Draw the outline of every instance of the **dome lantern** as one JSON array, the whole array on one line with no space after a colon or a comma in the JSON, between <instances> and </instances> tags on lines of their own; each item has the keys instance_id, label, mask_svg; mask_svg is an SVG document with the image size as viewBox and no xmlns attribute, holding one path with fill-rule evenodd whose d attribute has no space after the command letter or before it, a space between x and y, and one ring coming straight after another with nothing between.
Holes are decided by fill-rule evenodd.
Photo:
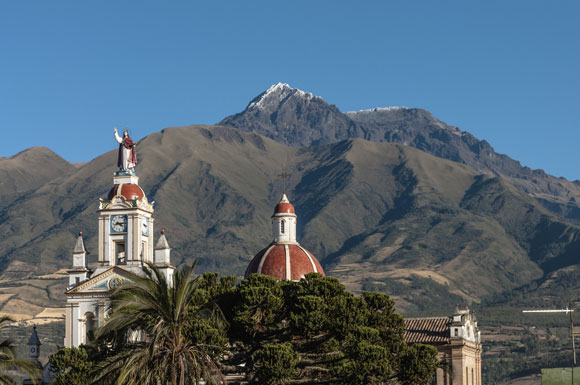
<instances>
[{"instance_id":1,"label":"dome lantern","mask_svg":"<svg viewBox=\"0 0 580 385\"><path fill-rule=\"evenodd\" d=\"M297 242L296 233L296 229L297 217L295 213L294 207L289 201L285 193L277 205L272 216L273 235L274 239L270 245L262 250L253 258L245 272L245 279L255 273L269 275L274 277L279 280L290 280L297 281L303 278L308 273L315 272L324 275L324 272L318 260L307 250Z\"/></svg>"}]
</instances>

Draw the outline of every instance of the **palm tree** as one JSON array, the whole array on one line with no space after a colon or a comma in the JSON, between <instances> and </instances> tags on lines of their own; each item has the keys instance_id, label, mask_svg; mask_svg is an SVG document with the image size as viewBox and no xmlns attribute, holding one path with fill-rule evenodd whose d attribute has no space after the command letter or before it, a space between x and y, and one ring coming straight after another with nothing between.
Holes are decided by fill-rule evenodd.
<instances>
[{"instance_id":1,"label":"palm tree","mask_svg":"<svg viewBox=\"0 0 580 385\"><path fill-rule=\"evenodd\" d=\"M95 383L102 383L130 385L170 385L199 384L202 380L208 384L225 384L225 379L209 353L214 347L197 343L187 332L193 316L192 311L195 294L200 282L199 277L194 277L193 271L195 264L175 271L171 285L165 277L154 265L149 264L143 270L145 275L126 282L111 293L111 312L104 325L96 330L97 342L111 336L118 336L120 330L125 331L124 348L108 360L98 374ZM135 339L135 335L142 336Z\"/></svg>"},{"instance_id":2,"label":"palm tree","mask_svg":"<svg viewBox=\"0 0 580 385\"><path fill-rule=\"evenodd\" d=\"M36 383L36 380L41 374L38 368L31 362L23 360L17 359L15 355L14 343L8 339L0 342L0 385L15 385L16 382L10 375L6 374L6 370L16 370L24 372ZM0 318L0 329L4 327L6 323L14 321L10 317L4 316Z\"/></svg>"}]
</instances>

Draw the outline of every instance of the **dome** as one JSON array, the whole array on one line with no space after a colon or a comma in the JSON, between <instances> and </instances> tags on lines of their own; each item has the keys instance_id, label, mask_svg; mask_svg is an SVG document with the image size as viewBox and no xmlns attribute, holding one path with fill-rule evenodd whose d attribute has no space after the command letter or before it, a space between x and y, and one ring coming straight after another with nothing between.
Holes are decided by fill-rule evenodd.
<instances>
[{"instance_id":1,"label":"dome","mask_svg":"<svg viewBox=\"0 0 580 385\"><path fill-rule=\"evenodd\" d=\"M123 196L127 200L138 200L142 199L145 195L143 191L138 184L115 184L109 193L107 199L112 200L116 196Z\"/></svg>"},{"instance_id":2,"label":"dome","mask_svg":"<svg viewBox=\"0 0 580 385\"><path fill-rule=\"evenodd\" d=\"M281 200L276 206L274 212L274 216L277 214L295 214L294 206L290 203L285 193L284 193Z\"/></svg>"},{"instance_id":3,"label":"dome","mask_svg":"<svg viewBox=\"0 0 580 385\"><path fill-rule=\"evenodd\" d=\"M245 279L255 273L268 275L280 280L290 280L297 281L303 278L306 274L314 272L324 275L324 272L318 260L307 250L298 244L276 244L274 243L259 252L251 261L245 273Z\"/></svg>"}]
</instances>

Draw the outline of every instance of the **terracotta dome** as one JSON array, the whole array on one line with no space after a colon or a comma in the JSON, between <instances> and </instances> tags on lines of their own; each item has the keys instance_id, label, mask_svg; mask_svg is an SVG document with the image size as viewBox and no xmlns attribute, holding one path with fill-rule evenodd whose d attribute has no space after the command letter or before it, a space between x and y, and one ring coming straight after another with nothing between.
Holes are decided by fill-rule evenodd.
<instances>
[{"instance_id":1,"label":"terracotta dome","mask_svg":"<svg viewBox=\"0 0 580 385\"><path fill-rule=\"evenodd\" d=\"M275 208L274 215L279 214L295 214L294 206L291 203L287 202L279 202Z\"/></svg>"},{"instance_id":2,"label":"terracotta dome","mask_svg":"<svg viewBox=\"0 0 580 385\"><path fill-rule=\"evenodd\" d=\"M255 273L268 275L280 280L290 280L297 281L303 278L306 274L314 272L324 275L324 272L318 260L307 250L298 244L278 244L274 243L262 250L252 259L245 273L245 279Z\"/></svg>"},{"instance_id":3,"label":"terracotta dome","mask_svg":"<svg viewBox=\"0 0 580 385\"><path fill-rule=\"evenodd\" d=\"M138 200L142 199L145 195L143 191L138 184L115 184L109 193L107 199L112 200L116 196L123 196L127 200Z\"/></svg>"}]
</instances>

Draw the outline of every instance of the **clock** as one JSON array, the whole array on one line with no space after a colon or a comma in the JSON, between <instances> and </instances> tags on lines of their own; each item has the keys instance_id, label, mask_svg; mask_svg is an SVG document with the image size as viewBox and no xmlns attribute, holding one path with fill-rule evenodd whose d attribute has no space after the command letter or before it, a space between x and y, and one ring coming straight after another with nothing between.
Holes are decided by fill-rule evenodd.
<instances>
[{"instance_id":1,"label":"clock","mask_svg":"<svg viewBox=\"0 0 580 385\"><path fill-rule=\"evenodd\" d=\"M142 222L141 223L141 230L143 235L149 235L149 223L148 218L143 218Z\"/></svg>"},{"instance_id":2,"label":"clock","mask_svg":"<svg viewBox=\"0 0 580 385\"><path fill-rule=\"evenodd\" d=\"M122 283L121 279L117 277L113 277L115 278L110 279L108 283L108 285L110 289L114 289L120 286Z\"/></svg>"},{"instance_id":3,"label":"clock","mask_svg":"<svg viewBox=\"0 0 580 385\"><path fill-rule=\"evenodd\" d=\"M111 216L111 221L110 223L111 231L116 233L125 232L127 231L127 216L125 215L113 215L115 216Z\"/></svg>"}]
</instances>

